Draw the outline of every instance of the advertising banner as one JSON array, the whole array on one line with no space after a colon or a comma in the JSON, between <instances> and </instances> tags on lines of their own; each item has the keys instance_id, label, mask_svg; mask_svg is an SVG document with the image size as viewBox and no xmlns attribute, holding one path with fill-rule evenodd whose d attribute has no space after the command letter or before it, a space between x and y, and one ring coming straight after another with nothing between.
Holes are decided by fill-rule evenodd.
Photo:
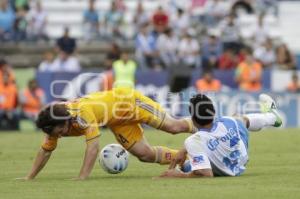
<instances>
[{"instance_id":1,"label":"advertising banner","mask_svg":"<svg viewBox=\"0 0 300 199\"><path fill-rule=\"evenodd\" d=\"M136 89L140 91L145 95L150 97L159 103L171 114L175 116L188 116L188 108L189 98L197 93L193 86L198 78L200 77L200 71L195 70L192 74L190 84L190 88L178 94L173 94L169 92L169 75L168 71L158 72L153 71L141 72L136 73ZM48 102L60 99L70 99L82 96L92 92L101 90L101 86L105 80L105 74L96 72L92 73L88 72L86 73L38 73L37 78L40 85L46 92ZM223 82L227 82L223 87L230 88L218 93L209 93L208 95L214 100L218 115L224 115L242 114L259 111L258 103L258 97L259 93L248 93L237 91L237 86L234 81L234 71L228 71L224 72L216 71L215 76ZM300 95L283 92L266 92L276 99L281 113L284 119L286 127L296 127L300 126ZM264 72L264 88L269 91L271 86L271 75L269 71Z\"/></svg>"}]
</instances>

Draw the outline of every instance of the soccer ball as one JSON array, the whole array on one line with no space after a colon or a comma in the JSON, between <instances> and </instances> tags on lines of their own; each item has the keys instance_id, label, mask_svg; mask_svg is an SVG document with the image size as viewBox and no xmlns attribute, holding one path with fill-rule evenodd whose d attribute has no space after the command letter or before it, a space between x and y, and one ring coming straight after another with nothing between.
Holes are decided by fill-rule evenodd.
<instances>
[{"instance_id":1,"label":"soccer ball","mask_svg":"<svg viewBox=\"0 0 300 199\"><path fill-rule=\"evenodd\" d=\"M99 155L99 162L102 168L107 172L111 174L115 174L123 172L127 167L128 165L128 161L129 155L128 153L121 145L117 144L108 144L110 145L106 145L101 151Z\"/></svg>"}]
</instances>

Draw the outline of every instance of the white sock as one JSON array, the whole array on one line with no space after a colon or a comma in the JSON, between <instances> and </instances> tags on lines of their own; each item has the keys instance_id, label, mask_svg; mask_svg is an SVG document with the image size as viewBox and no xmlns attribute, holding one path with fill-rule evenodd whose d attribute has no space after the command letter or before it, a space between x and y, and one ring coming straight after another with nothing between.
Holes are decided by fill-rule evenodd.
<instances>
[{"instance_id":1,"label":"white sock","mask_svg":"<svg viewBox=\"0 0 300 199\"><path fill-rule=\"evenodd\" d=\"M258 131L265 127L270 127L274 125L276 121L276 116L272 113L255 113L251 114L247 114L245 115L249 120L249 128L247 128L251 131Z\"/></svg>"}]
</instances>

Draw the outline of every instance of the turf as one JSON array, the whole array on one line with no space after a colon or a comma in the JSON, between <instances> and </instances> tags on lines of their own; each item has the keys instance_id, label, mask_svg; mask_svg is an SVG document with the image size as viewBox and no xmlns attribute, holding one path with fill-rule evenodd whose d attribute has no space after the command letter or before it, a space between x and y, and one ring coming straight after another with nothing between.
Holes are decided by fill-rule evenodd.
<instances>
[{"instance_id":1,"label":"turf","mask_svg":"<svg viewBox=\"0 0 300 199\"><path fill-rule=\"evenodd\" d=\"M33 181L27 182L13 180L15 178L24 176L30 168L42 138L42 134L37 132L7 133L0 133L0 198L31 198L129 198L173 198L211 198L218 198L222 199L233 198L278 198L291 199L300 198L300 133L297 128L277 131L273 130L252 134L250 141L250 161L245 174L240 177L228 177L209 179L191 179L153 180L152 177L160 174L166 167L153 164L140 163L131 155L128 169L122 174L114 175L106 174L97 163L89 180L85 181L75 181L69 180L78 174L83 157L85 144L83 138L65 138L61 140L57 149L43 172ZM172 136L156 131L147 130L145 134L151 144L156 145L165 145L177 148L181 147L186 135ZM101 146L115 142L111 133L107 131L102 131Z\"/></svg>"}]
</instances>

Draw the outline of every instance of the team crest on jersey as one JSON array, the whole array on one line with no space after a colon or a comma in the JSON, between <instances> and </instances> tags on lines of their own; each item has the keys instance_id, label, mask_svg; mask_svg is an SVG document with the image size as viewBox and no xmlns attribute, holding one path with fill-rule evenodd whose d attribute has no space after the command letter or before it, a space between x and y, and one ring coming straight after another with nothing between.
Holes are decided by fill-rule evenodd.
<instances>
[{"instance_id":1,"label":"team crest on jersey","mask_svg":"<svg viewBox=\"0 0 300 199\"><path fill-rule=\"evenodd\" d=\"M200 156L193 157L193 162L191 163L196 164L203 163L204 162L204 158L201 154Z\"/></svg>"},{"instance_id":2,"label":"team crest on jersey","mask_svg":"<svg viewBox=\"0 0 300 199\"><path fill-rule=\"evenodd\" d=\"M87 122L82 118L78 116L76 118L77 125L78 123L79 128L84 129L88 128L89 126Z\"/></svg>"},{"instance_id":3,"label":"team crest on jersey","mask_svg":"<svg viewBox=\"0 0 300 199\"><path fill-rule=\"evenodd\" d=\"M172 154L171 153L167 153L166 152L165 157L167 160L171 160L172 156Z\"/></svg>"}]
</instances>

